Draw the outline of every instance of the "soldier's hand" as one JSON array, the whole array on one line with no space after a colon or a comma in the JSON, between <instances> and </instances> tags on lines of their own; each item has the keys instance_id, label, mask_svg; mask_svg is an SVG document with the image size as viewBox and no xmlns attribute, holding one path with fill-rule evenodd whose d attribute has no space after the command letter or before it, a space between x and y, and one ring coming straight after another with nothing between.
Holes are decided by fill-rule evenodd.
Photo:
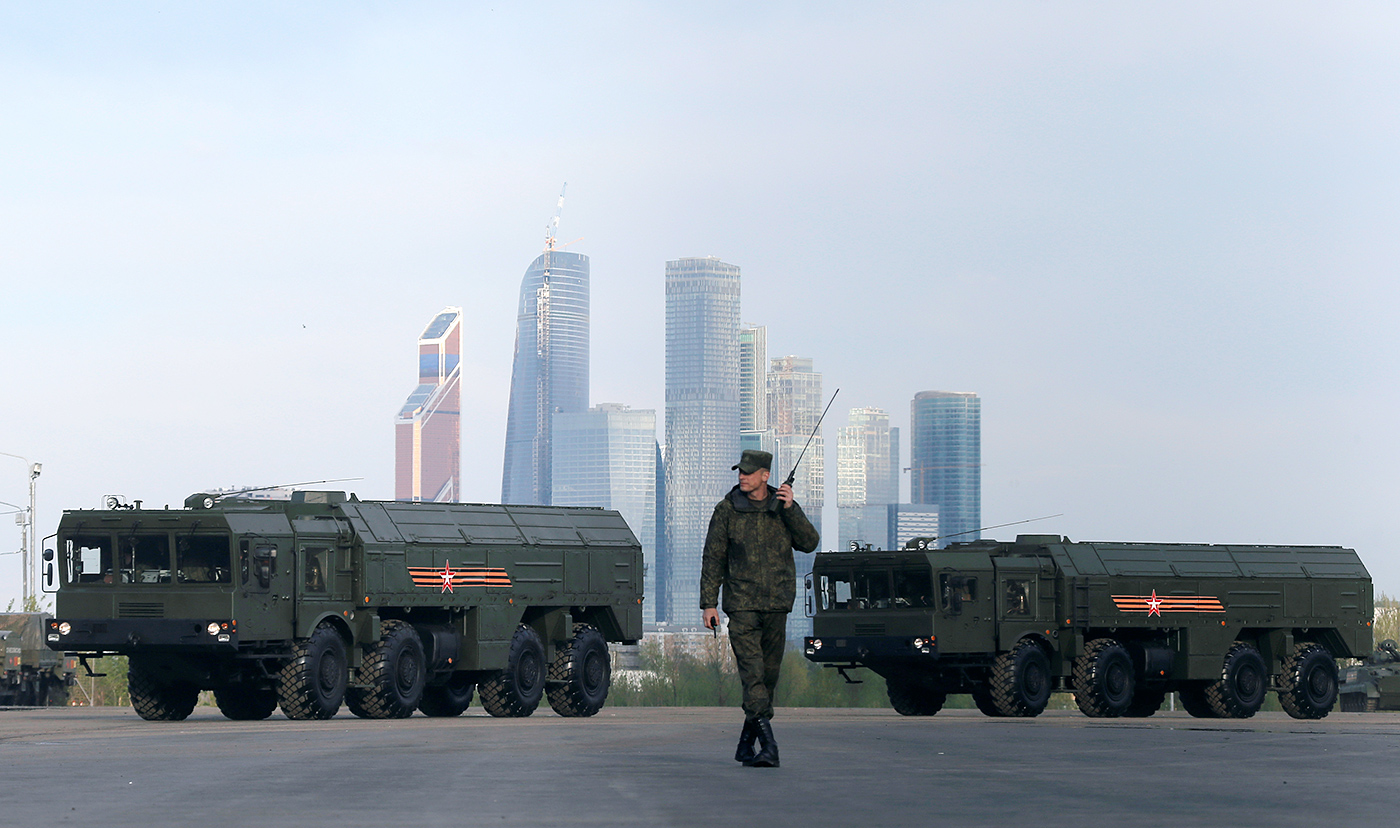
<instances>
[{"instance_id":1,"label":"soldier's hand","mask_svg":"<svg viewBox=\"0 0 1400 828\"><path fill-rule=\"evenodd\" d=\"M785 509L789 507L794 503L794 495L790 485L785 483L777 489L777 497Z\"/></svg>"},{"instance_id":2,"label":"soldier's hand","mask_svg":"<svg viewBox=\"0 0 1400 828\"><path fill-rule=\"evenodd\" d=\"M718 612L716 608L708 608L703 611L703 618L702 623L705 628L710 629L716 629L719 623Z\"/></svg>"}]
</instances>

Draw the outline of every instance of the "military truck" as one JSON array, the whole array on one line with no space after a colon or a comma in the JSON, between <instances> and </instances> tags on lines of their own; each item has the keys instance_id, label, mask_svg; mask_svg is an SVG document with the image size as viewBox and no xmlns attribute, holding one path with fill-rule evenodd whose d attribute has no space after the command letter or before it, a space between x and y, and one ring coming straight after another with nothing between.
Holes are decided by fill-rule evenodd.
<instances>
[{"instance_id":1,"label":"military truck","mask_svg":"<svg viewBox=\"0 0 1400 828\"><path fill-rule=\"evenodd\" d=\"M1370 650L1373 616L1372 581L1356 552L1344 548L1076 542L1054 535L1021 535L1013 542L982 540L934 549L931 539L918 539L897 551L860 550L817 553L806 587L814 635L805 639L806 658L842 670L864 667L884 677L892 707L904 715L935 715L951 693L970 693L978 709L990 716L1036 716L1045 709L1052 691L1071 691L1080 710L1091 717L1150 716L1174 690L1186 710L1197 717L1247 718L1259 710L1269 689L1276 690L1282 708L1297 719L1326 717L1338 693L1336 661Z\"/></svg>"},{"instance_id":2,"label":"military truck","mask_svg":"<svg viewBox=\"0 0 1400 828\"><path fill-rule=\"evenodd\" d=\"M50 650L45 644L44 637L49 615L41 613L0 613L0 645L4 653L4 661L0 671L0 706L62 706L67 704L69 687L73 686L77 659L67 658Z\"/></svg>"},{"instance_id":3,"label":"military truck","mask_svg":"<svg viewBox=\"0 0 1400 828\"><path fill-rule=\"evenodd\" d=\"M64 511L57 533L57 549L44 552L44 589L56 589L56 617L48 623L47 645L87 661L101 655L127 655L131 704L145 720L182 720L191 713L201 690L211 690L221 712L230 719L261 720L279 707L289 719L328 719L345 703L355 715L368 718L460 715L478 691L482 707L496 716L529 716L544 696L561 716L591 716L605 703L610 681L608 642L634 643L641 637L642 555L637 539L617 511L583 508L363 501L342 492L298 491L282 501L195 494L180 508Z\"/></svg>"},{"instance_id":4,"label":"military truck","mask_svg":"<svg viewBox=\"0 0 1400 828\"><path fill-rule=\"evenodd\" d=\"M1395 640L1387 638L1364 660L1358 665L1346 667L1342 672L1342 684L1339 690L1341 711L1346 712L1372 712L1380 710L1400 710L1400 651Z\"/></svg>"}]
</instances>

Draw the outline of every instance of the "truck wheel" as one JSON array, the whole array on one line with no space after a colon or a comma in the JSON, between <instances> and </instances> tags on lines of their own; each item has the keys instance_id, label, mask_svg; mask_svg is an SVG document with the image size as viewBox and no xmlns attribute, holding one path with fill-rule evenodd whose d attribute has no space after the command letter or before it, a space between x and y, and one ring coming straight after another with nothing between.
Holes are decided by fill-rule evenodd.
<instances>
[{"instance_id":1,"label":"truck wheel","mask_svg":"<svg viewBox=\"0 0 1400 828\"><path fill-rule=\"evenodd\" d=\"M923 687L913 681L891 678L886 681L887 692L891 705L896 712L905 716L931 716L939 712L945 704L947 693Z\"/></svg>"},{"instance_id":2,"label":"truck wheel","mask_svg":"<svg viewBox=\"0 0 1400 828\"><path fill-rule=\"evenodd\" d=\"M575 626L573 637L550 666L548 674L547 695L550 706L559 715L569 717L585 717L595 715L604 704L609 691L611 668L606 640L596 626L579 624Z\"/></svg>"},{"instance_id":3,"label":"truck wheel","mask_svg":"<svg viewBox=\"0 0 1400 828\"><path fill-rule=\"evenodd\" d=\"M1005 715L1001 712L992 696L990 688L986 685L977 685L972 691L973 701L978 710L988 717L1001 717Z\"/></svg>"},{"instance_id":4,"label":"truck wheel","mask_svg":"<svg viewBox=\"0 0 1400 828\"><path fill-rule=\"evenodd\" d=\"M363 718L382 719L408 718L417 708L423 695L426 679L426 665L422 642L412 625L400 620L387 620L382 623L382 636L365 658L358 672L358 686L348 689L345 700L354 714Z\"/></svg>"},{"instance_id":5,"label":"truck wheel","mask_svg":"<svg viewBox=\"0 0 1400 828\"><path fill-rule=\"evenodd\" d=\"M476 686L465 673L454 673L445 684L425 687L418 709L428 717L456 717L465 711L470 705Z\"/></svg>"},{"instance_id":6,"label":"truck wheel","mask_svg":"<svg viewBox=\"0 0 1400 828\"><path fill-rule=\"evenodd\" d=\"M1178 697L1183 709L1192 716L1198 718L1219 718L1219 714L1214 711L1207 700L1206 689L1209 682L1193 681L1184 683L1178 687Z\"/></svg>"},{"instance_id":7,"label":"truck wheel","mask_svg":"<svg viewBox=\"0 0 1400 828\"><path fill-rule=\"evenodd\" d=\"M520 624L512 639L506 668L479 685L479 694L483 708L494 717L526 717L535 711L543 694L545 680L544 649L539 635L531 628Z\"/></svg>"},{"instance_id":8,"label":"truck wheel","mask_svg":"<svg viewBox=\"0 0 1400 828\"><path fill-rule=\"evenodd\" d=\"M991 698L1002 715L1014 717L1033 717L1042 713L1048 702L1051 690L1051 679L1048 659L1041 647L1032 640L1022 640L1011 650L998 656L992 666L990 677Z\"/></svg>"},{"instance_id":9,"label":"truck wheel","mask_svg":"<svg viewBox=\"0 0 1400 828\"><path fill-rule=\"evenodd\" d=\"M291 658L279 673L277 693L281 709L288 718L296 720L322 720L331 718L337 713L344 699L348 678L347 658L345 642L334 628L320 625L313 632L311 637L294 645Z\"/></svg>"},{"instance_id":10,"label":"truck wheel","mask_svg":"<svg viewBox=\"0 0 1400 828\"><path fill-rule=\"evenodd\" d=\"M267 719L277 707L277 695L275 690L246 683L240 683L214 689L214 698L221 713L230 720L240 720L257 721Z\"/></svg>"},{"instance_id":11,"label":"truck wheel","mask_svg":"<svg viewBox=\"0 0 1400 828\"><path fill-rule=\"evenodd\" d=\"M1131 701L1123 714L1124 717L1149 717L1156 713L1161 707L1165 700L1167 692L1164 688L1151 688L1138 685Z\"/></svg>"},{"instance_id":12,"label":"truck wheel","mask_svg":"<svg viewBox=\"0 0 1400 828\"><path fill-rule=\"evenodd\" d=\"M1282 662L1278 695L1282 708L1292 717L1298 719L1319 719L1328 715L1337 698L1338 687L1336 662L1325 648L1313 643L1302 643L1295 646L1294 651Z\"/></svg>"},{"instance_id":13,"label":"truck wheel","mask_svg":"<svg viewBox=\"0 0 1400 828\"><path fill-rule=\"evenodd\" d=\"M1221 718L1250 718L1262 707L1268 687L1268 670L1260 653L1251 643L1236 640L1227 652L1223 660L1220 680L1209 683L1206 687L1206 698L1212 710Z\"/></svg>"},{"instance_id":14,"label":"truck wheel","mask_svg":"<svg viewBox=\"0 0 1400 828\"><path fill-rule=\"evenodd\" d=\"M1136 684L1130 655L1122 644L1110 638L1092 640L1074 663L1072 671L1076 704L1085 715L1097 718L1109 718L1123 716L1132 703Z\"/></svg>"},{"instance_id":15,"label":"truck wheel","mask_svg":"<svg viewBox=\"0 0 1400 828\"><path fill-rule=\"evenodd\" d=\"M180 682L167 684L159 682L154 670L142 661L134 658L129 660L128 673L128 688L133 708L144 719L154 721L182 721L190 715L198 699L198 688L192 684Z\"/></svg>"}]
</instances>

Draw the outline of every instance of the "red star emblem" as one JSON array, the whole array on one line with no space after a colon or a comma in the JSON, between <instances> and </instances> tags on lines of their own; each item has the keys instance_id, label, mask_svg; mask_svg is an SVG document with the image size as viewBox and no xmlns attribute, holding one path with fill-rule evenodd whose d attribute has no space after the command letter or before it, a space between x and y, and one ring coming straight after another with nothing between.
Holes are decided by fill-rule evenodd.
<instances>
[{"instance_id":1,"label":"red star emblem","mask_svg":"<svg viewBox=\"0 0 1400 828\"><path fill-rule=\"evenodd\" d=\"M1153 615L1161 616L1160 608L1163 602L1157 597L1154 589L1151 596L1147 601L1148 610L1147 614L1149 617Z\"/></svg>"},{"instance_id":2,"label":"red star emblem","mask_svg":"<svg viewBox=\"0 0 1400 828\"><path fill-rule=\"evenodd\" d=\"M452 582L453 572L450 567L450 561L445 561L444 568L441 573L442 579L442 587L441 592L445 593L454 591Z\"/></svg>"}]
</instances>

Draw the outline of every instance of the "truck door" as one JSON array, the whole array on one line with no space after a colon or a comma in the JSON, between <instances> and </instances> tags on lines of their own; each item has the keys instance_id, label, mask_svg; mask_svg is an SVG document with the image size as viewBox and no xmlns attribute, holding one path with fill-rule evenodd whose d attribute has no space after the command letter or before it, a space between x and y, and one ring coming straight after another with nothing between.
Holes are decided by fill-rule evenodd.
<instances>
[{"instance_id":1,"label":"truck door","mask_svg":"<svg viewBox=\"0 0 1400 828\"><path fill-rule=\"evenodd\" d=\"M995 594L999 634L999 649L1005 650L1026 632L1036 628L1042 628L1053 620L1048 615L1053 612L1053 578L1042 578L1041 560L1034 557L995 558L996 582Z\"/></svg>"},{"instance_id":2,"label":"truck door","mask_svg":"<svg viewBox=\"0 0 1400 828\"><path fill-rule=\"evenodd\" d=\"M298 545L296 553L296 624L301 633L309 632L304 627L326 612L340 612L350 604L351 578L347 559L350 550L336 548L333 544L307 540Z\"/></svg>"},{"instance_id":3,"label":"truck door","mask_svg":"<svg viewBox=\"0 0 1400 828\"><path fill-rule=\"evenodd\" d=\"M996 606L992 592L995 588L994 577L988 556L982 553L950 552L939 550L928 555L933 568L934 586L938 608L935 627L939 651L944 654L993 652L995 647L995 632L992 618Z\"/></svg>"},{"instance_id":4,"label":"truck door","mask_svg":"<svg viewBox=\"0 0 1400 828\"><path fill-rule=\"evenodd\" d=\"M285 538L272 538L261 536L245 536L238 539L238 560L234 575L237 604L235 616L239 624L239 635L242 640L269 640L287 638L292 615L291 566L288 543Z\"/></svg>"}]
</instances>

